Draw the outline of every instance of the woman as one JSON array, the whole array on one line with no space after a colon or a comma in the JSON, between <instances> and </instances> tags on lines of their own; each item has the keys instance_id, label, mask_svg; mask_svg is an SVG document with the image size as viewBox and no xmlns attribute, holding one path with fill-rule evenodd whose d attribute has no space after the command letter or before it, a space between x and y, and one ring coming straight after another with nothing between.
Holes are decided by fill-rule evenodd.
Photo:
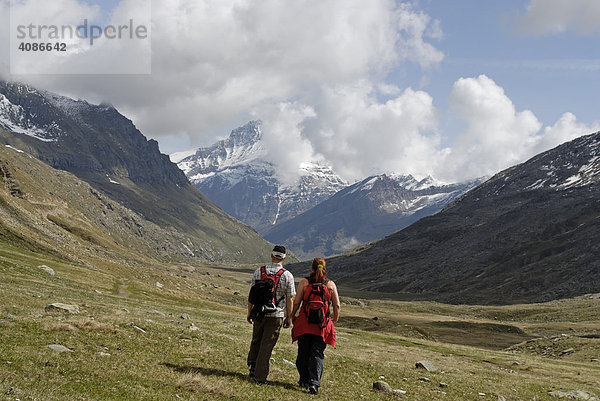
<instances>
[{"instance_id":1,"label":"woman","mask_svg":"<svg viewBox=\"0 0 600 401\"><path fill-rule=\"evenodd\" d=\"M303 278L298 287L293 307L292 315L293 319L292 341L298 340L298 355L296 361L296 365L300 375L299 384L302 388L307 388L311 394L318 394L324 363L324 352L327 343L335 348L336 336L334 324L338 319L340 307L339 297L335 283L327 278L325 267L325 260L321 258L315 258L312 263L312 271L309 277ZM300 310L299 316L295 314Z\"/></svg>"}]
</instances>

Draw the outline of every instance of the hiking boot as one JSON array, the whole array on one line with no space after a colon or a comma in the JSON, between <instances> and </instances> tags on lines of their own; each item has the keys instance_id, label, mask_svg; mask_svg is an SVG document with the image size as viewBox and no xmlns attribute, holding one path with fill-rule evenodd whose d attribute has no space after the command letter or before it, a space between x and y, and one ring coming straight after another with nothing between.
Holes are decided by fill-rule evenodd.
<instances>
[{"instance_id":1,"label":"hiking boot","mask_svg":"<svg viewBox=\"0 0 600 401\"><path fill-rule=\"evenodd\" d=\"M318 387L313 385L312 385L310 386L309 387L309 393L312 394L316 394L314 395L318 394Z\"/></svg>"}]
</instances>

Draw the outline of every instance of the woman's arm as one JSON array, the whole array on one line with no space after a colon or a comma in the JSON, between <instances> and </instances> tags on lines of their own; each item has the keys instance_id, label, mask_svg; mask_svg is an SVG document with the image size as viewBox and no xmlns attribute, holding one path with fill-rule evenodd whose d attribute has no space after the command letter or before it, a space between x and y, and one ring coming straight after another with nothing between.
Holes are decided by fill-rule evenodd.
<instances>
[{"instance_id":1,"label":"woman's arm","mask_svg":"<svg viewBox=\"0 0 600 401\"><path fill-rule=\"evenodd\" d=\"M292 319L295 319L296 315L297 312L300 307L303 298L303 294L308 282L304 277L299 284L296 292L296 296L294 298L293 307L291 315Z\"/></svg>"},{"instance_id":2,"label":"woman's arm","mask_svg":"<svg viewBox=\"0 0 600 401\"><path fill-rule=\"evenodd\" d=\"M338 321L339 313L341 305L338 293L337 288L334 282L330 280L328 284L329 289L331 294L332 301L333 317L333 321L334 323Z\"/></svg>"}]
</instances>

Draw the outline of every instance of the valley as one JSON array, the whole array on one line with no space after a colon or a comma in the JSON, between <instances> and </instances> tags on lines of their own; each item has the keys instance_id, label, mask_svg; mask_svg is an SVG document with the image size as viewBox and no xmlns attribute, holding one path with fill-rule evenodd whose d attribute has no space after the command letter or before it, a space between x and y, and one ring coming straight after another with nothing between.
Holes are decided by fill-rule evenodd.
<instances>
[{"instance_id":1,"label":"valley","mask_svg":"<svg viewBox=\"0 0 600 401\"><path fill-rule=\"evenodd\" d=\"M142 400L314 399L296 387L297 373L294 366L296 346L291 344L289 330L284 330L272 356L270 386L259 386L248 380L245 359L252 328L245 320L245 302L253 265L126 264L95 260L86 265L69 263L12 247L0 245L0 299L0 390L5 400L53 400L76 399ZM354 399L377 400L393 398L416 400L554 400L547 392L559 390L579 390L598 394L600 371L600 324L597 319L600 297L594 296L536 304L489 307L378 300L350 297L342 291L342 318L337 326L339 347L326 349L324 382L318 399ZM372 383L380 379L406 394L387 395L372 390ZM77 305L79 313L44 310L47 305L58 302ZM414 368L417 361L429 360L437 369L434 373ZM47 347L54 344L68 348L60 352ZM39 267L43 264L54 271L54 276Z\"/></svg>"},{"instance_id":2,"label":"valley","mask_svg":"<svg viewBox=\"0 0 600 401\"><path fill-rule=\"evenodd\" d=\"M251 228L227 214L189 183L182 172L111 105L91 105L21 85L0 82L0 140L0 295L0 394L7 400L149 400L314 399L296 386L295 344L291 344L289 330L284 330L272 356L271 385L261 387L248 379L245 361L251 334L245 315L251 274L267 257L272 245ZM484 183L438 185L428 178L418 181L411 176L375 176L348 187L327 168L319 165L304 166L304 183L296 188L271 187L278 195L277 213L260 217L318 221L330 213L333 220L356 215L374 204L384 215L363 214L382 223L403 204L416 205L426 215L444 209L388 236L327 259L328 275L338 283L342 302L337 349L327 348L325 374L319 398L334 400L362 399L455 400L553 400L575 390L596 401L600 387L600 300L597 271L598 153L599 133L577 139L502 172ZM238 146L246 131L233 132L231 150L225 141L208 150L198 171L234 154L254 157ZM287 261L297 280L308 271L292 254ZM314 182L326 184L306 198L311 202L297 202ZM249 171L236 169L228 169L229 177L247 181ZM372 390L375 381L386 381L394 391L387 393ZM272 166L260 162L259 177ZM435 369L415 368L419 361L424 361ZM338 198L352 198L341 207Z\"/></svg>"}]
</instances>

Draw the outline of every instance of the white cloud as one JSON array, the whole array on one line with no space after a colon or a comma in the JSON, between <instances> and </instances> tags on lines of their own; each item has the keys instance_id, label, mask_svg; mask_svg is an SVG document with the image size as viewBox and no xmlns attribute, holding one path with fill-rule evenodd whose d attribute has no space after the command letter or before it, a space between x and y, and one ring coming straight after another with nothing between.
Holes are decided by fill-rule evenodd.
<instances>
[{"instance_id":1,"label":"white cloud","mask_svg":"<svg viewBox=\"0 0 600 401\"><path fill-rule=\"evenodd\" d=\"M384 80L388 72L406 63L413 63L424 69L436 66L445 57L429 40L443 38L439 22L409 5L391 0L302 0L287 3L276 0L233 0L228 2L205 0L167 0L153 2L153 75L91 76L55 75L11 77L27 81L38 87L93 101L108 100L136 123L143 133L160 141L162 150L184 150L167 147L166 143L194 146L207 145L231 127L245 123L250 117L261 119L270 158L279 165L280 174L285 181L293 180L299 162L321 160L329 163L349 181L384 172L411 173L418 176L429 174L441 179L452 181L492 174L567 140L600 128L597 123L590 126L578 122L573 114L565 113L554 125L545 127L530 110L518 111L503 89L487 76L460 79L455 82L450 99L452 110L468 125L449 148L442 149L438 127L438 114L431 96L425 92L390 84ZM539 1L533 0L521 21L541 33L572 29L592 32L598 21L596 2L569 1L570 11L559 12L566 2L546 0L556 5L546 10ZM75 17L94 12L81 0L56 0ZM35 5L42 16L52 9L50 2L39 0L22 0L30 6ZM8 23L0 25L0 51L7 54ZM139 0L123 0L115 14L123 17ZM8 16L7 0L0 0L0 19ZM7 60L0 59L0 73L6 76ZM589 22L583 21L582 12L592 17ZM585 60L588 69L597 65Z\"/></svg>"},{"instance_id":2,"label":"white cloud","mask_svg":"<svg viewBox=\"0 0 600 401\"><path fill-rule=\"evenodd\" d=\"M519 30L526 33L538 35L553 34L560 33L571 30L584 35L590 35L600 32L600 2L596 0L532 0L528 6L526 13L518 16L516 23Z\"/></svg>"},{"instance_id":3,"label":"white cloud","mask_svg":"<svg viewBox=\"0 0 600 401\"><path fill-rule=\"evenodd\" d=\"M298 101L281 103L275 106L269 105L256 109L253 114L263 119L263 137L269 152L269 159L279 165L279 175L286 183L296 178L298 164L305 161L319 162L331 165L335 171L348 181L361 179L368 175L386 172L402 172L422 176L433 173L433 167L437 161L440 138L436 131L438 117L431 96L424 92L407 89L384 102L378 100L378 93L370 82L362 80L355 83L322 88L319 93L305 99L306 103ZM395 91L385 88L386 93Z\"/></svg>"},{"instance_id":4,"label":"white cloud","mask_svg":"<svg viewBox=\"0 0 600 401\"><path fill-rule=\"evenodd\" d=\"M298 166L305 161L318 162L320 158L315 154L311 142L304 137L302 131L303 122L316 116L313 108L297 103L281 103L276 105L269 105L256 112L257 117L262 118L264 122L261 128L263 132L263 140L267 153L266 158L277 166L277 174L284 184L292 184L298 177Z\"/></svg>"},{"instance_id":5,"label":"white cloud","mask_svg":"<svg viewBox=\"0 0 600 401\"><path fill-rule=\"evenodd\" d=\"M9 79L9 72L10 68L8 55L10 51L10 43L9 39L10 31L10 17L9 0L0 0L0 73L0 78L5 79Z\"/></svg>"},{"instance_id":6,"label":"white cloud","mask_svg":"<svg viewBox=\"0 0 600 401\"><path fill-rule=\"evenodd\" d=\"M423 68L428 68L441 62L444 56L442 52L438 50L429 43L423 40L424 36L436 39L440 39L443 36L439 21L435 20L432 22L429 16L421 12L414 12L411 5L407 4L400 4L398 8L397 15L398 33L402 39L398 42L401 56L406 59L420 64Z\"/></svg>"},{"instance_id":7,"label":"white cloud","mask_svg":"<svg viewBox=\"0 0 600 401\"><path fill-rule=\"evenodd\" d=\"M150 0L128 0L121 2L113 11L108 22L104 25L100 5L91 5L75 0L29 0L12 2L10 8L11 28L12 32L7 32L6 39L10 38L11 72L25 74L27 78L32 74L83 74L96 73L100 74L139 73L150 71L151 48L149 40L139 39L140 29L145 30L143 36L147 36L151 27L150 10ZM65 52L54 51L32 52L18 50L18 44L26 42L41 43L65 43ZM137 34L131 39L134 29ZM128 27L131 20L134 27Z\"/></svg>"},{"instance_id":8,"label":"white cloud","mask_svg":"<svg viewBox=\"0 0 600 401\"><path fill-rule=\"evenodd\" d=\"M311 108L324 87L345 86L364 79L374 85L383 84L388 72L402 63L411 62L428 69L441 61L444 55L428 42L428 38L439 38L442 34L438 23L409 5L391 0L302 0L287 2L276 0L236 0L224 2L205 0L166 0L153 2L152 48L153 54L152 75L78 77L71 75L17 77L42 88L93 101L107 100L135 121L137 126L147 135L159 139L177 137L179 143L185 142L182 136L187 135L191 144L205 144L223 132L223 127L245 123L250 111L269 105L298 101ZM134 0L122 0L121 8L125 10Z\"/></svg>"},{"instance_id":9,"label":"white cloud","mask_svg":"<svg viewBox=\"0 0 600 401\"><path fill-rule=\"evenodd\" d=\"M451 107L458 116L467 123L467 129L459 134L452 146L442 151L443 156L434 175L439 178L451 181L463 180L496 173L564 142L600 129L600 123L596 122L590 126L577 122L573 113L565 113L553 126L542 129L542 124L530 110L518 111L503 89L487 76L481 75L476 78L461 78L455 82L450 98Z\"/></svg>"},{"instance_id":10,"label":"white cloud","mask_svg":"<svg viewBox=\"0 0 600 401\"><path fill-rule=\"evenodd\" d=\"M323 88L315 107L318 118L306 121L305 131L316 152L322 154L344 178L350 180L363 178L367 175L385 172L403 172L421 175L430 173L433 156L439 143L439 137L436 133L438 118L431 96L424 92L407 89L395 97L383 102L377 101L377 93L368 82L363 81L350 85Z\"/></svg>"},{"instance_id":11,"label":"white cloud","mask_svg":"<svg viewBox=\"0 0 600 401\"><path fill-rule=\"evenodd\" d=\"M544 127L544 132L537 145L535 151L537 153L548 150L560 144L574 139L580 136L600 131L600 121L596 121L590 125L580 123L576 121L576 116L570 112L566 112L561 117L553 126Z\"/></svg>"}]
</instances>

